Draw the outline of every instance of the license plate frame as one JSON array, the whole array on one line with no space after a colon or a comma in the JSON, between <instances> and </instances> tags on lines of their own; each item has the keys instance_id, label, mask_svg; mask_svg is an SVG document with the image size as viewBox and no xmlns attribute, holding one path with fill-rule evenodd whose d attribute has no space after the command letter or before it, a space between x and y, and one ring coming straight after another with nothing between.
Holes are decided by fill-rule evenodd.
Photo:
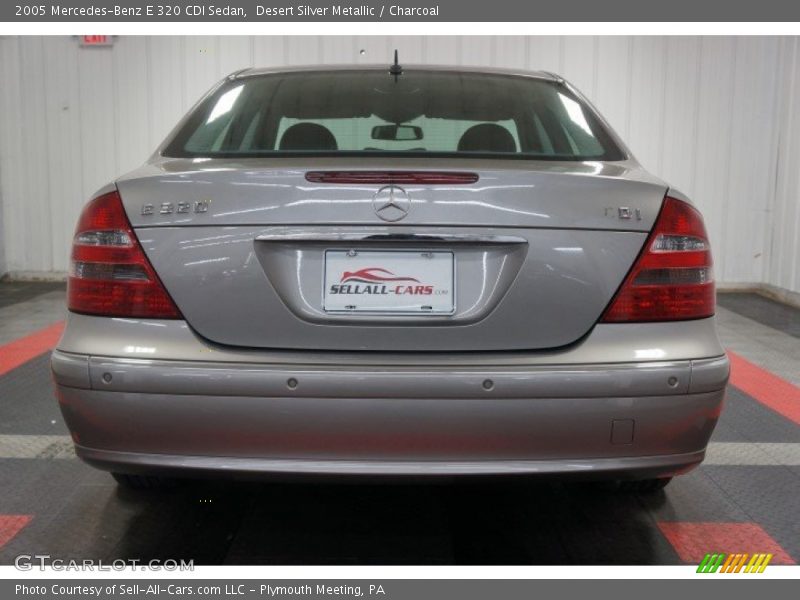
<instances>
[{"instance_id":1,"label":"license plate frame","mask_svg":"<svg viewBox=\"0 0 800 600\"><path fill-rule=\"evenodd\" d=\"M322 306L324 313L384 316L445 316L454 314L456 310L456 259L453 250L399 249L326 249L323 256Z\"/></svg>"}]
</instances>

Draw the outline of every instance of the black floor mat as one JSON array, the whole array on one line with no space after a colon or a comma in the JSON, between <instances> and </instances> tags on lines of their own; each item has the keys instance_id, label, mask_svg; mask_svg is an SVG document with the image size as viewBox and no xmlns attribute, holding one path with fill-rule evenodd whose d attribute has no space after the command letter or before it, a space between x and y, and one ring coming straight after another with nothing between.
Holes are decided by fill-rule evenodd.
<instances>
[{"instance_id":1,"label":"black floor mat","mask_svg":"<svg viewBox=\"0 0 800 600\"><path fill-rule=\"evenodd\" d=\"M755 293L719 293L716 300L720 306L763 324L793 336L800 338L800 309L775 301Z\"/></svg>"},{"instance_id":2,"label":"black floor mat","mask_svg":"<svg viewBox=\"0 0 800 600\"><path fill-rule=\"evenodd\" d=\"M66 291L66 282L0 282L0 308L11 305L16 303L28 301L42 294L57 291Z\"/></svg>"}]
</instances>

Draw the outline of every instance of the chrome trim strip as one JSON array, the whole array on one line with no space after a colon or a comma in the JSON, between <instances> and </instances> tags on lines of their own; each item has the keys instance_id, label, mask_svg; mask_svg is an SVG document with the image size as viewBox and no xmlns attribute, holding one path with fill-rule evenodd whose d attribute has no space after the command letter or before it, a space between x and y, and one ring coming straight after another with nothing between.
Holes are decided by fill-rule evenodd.
<instances>
[{"instance_id":1,"label":"chrome trim strip","mask_svg":"<svg viewBox=\"0 0 800 600\"><path fill-rule=\"evenodd\" d=\"M518 236L504 235L487 235L463 233L409 234L388 233L383 231L370 231L323 233L299 229L295 230L290 230L273 233L266 233L258 235L254 240L269 242L334 242L338 241L347 242L394 242L423 244L438 243L459 244L463 243L482 244L527 244L527 239Z\"/></svg>"}]
</instances>

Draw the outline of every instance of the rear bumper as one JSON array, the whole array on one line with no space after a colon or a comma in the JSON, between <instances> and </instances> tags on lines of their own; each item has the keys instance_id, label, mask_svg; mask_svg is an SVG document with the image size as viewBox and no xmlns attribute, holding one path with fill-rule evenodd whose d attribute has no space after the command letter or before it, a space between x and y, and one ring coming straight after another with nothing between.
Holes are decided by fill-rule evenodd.
<instances>
[{"instance_id":1,"label":"rear bumper","mask_svg":"<svg viewBox=\"0 0 800 600\"><path fill-rule=\"evenodd\" d=\"M726 357L682 361L573 365L435 367L291 365L101 358L55 351L52 363L60 404L80 456L99 468L129 472L167 471L260 474L451 475L531 474L612 475L623 477L652 477L679 473L699 463L720 412L729 371Z\"/></svg>"}]
</instances>

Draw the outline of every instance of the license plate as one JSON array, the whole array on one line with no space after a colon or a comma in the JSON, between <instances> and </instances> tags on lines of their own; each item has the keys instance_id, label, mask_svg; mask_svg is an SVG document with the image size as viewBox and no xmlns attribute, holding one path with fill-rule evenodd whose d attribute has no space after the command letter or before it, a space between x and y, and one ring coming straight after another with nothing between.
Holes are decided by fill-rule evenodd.
<instances>
[{"instance_id":1,"label":"license plate","mask_svg":"<svg viewBox=\"0 0 800 600\"><path fill-rule=\"evenodd\" d=\"M452 252L442 251L350 251L328 250L325 255L323 306L325 311L342 313L425 314L451 314L455 311L454 284L454 257Z\"/></svg>"}]
</instances>

